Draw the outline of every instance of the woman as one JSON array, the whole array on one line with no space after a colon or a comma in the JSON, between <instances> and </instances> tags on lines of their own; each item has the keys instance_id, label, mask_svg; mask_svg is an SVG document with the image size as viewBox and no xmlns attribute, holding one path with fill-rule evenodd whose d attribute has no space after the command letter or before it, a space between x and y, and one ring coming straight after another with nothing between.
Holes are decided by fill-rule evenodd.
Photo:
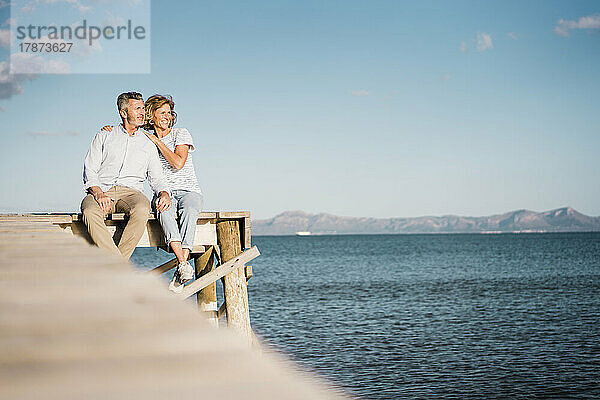
<instances>
[{"instance_id":1,"label":"woman","mask_svg":"<svg viewBox=\"0 0 600 400\"><path fill-rule=\"evenodd\" d=\"M157 146L164 173L171 190L172 207L162 212L155 212L165 234L165 240L172 249L178 260L177 270L169 286L170 290L179 294L182 290L185 282L194 278L194 269L187 260L193 247L197 219L203 203L203 196L196 176L192 159L188 154L195 150L193 140L187 129L173 127L176 121L175 104L170 96L154 95L147 99L145 103L146 121L144 134ZM111 126L104 126L104 130L112 130ZM153 198L153 209L155 203Z\"/></svg>"}]
</instances>

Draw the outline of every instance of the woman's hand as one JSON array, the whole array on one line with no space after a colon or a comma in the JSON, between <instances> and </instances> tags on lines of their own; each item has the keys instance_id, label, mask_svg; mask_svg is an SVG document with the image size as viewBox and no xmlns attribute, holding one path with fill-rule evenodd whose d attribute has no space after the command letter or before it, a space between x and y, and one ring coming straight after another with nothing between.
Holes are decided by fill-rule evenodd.
<instances>
[{"instance_id":1,"label":"woman's hand","mask_svg":"<svg viewBox=\"0 0 600 400\"><path fill-rule=\"evenodd\" d=\"M162 212L168 210L171 206L171 201L170 197L168 193L164 191L161 191L158 197L155 202L157 211Z\"/></svg>"},{"instance_id":2,"label":"woman's hand","mask_svg":"<svg viewBox=\"0 0 600 400\"><path fill-rule=\"evenodd\" d=\"M111 125L106 125L102 127L101 130L111 132L113 128L113 126Z\"/></svg>"},{"instance_id":3,"label":"woman's hand","mask_svg":"<svg viewBox=\"0 0 600 400\"><path fill-rule=\"evenodd\" d=\"M179 170L183 168L187 159L189 147L189 145L178 145L175 147L175 151L170 150L157 136L148 132L143 131L146 136L156 145L159 151L164 157L171 166L177 170Z\"/></svg>"},{"instance_id":4,"label":"woman's hand","mask_svg":"<svg viewBox=\"0 0 600 400\"><path fill-rule=\"evenodd\" d=\"M150 133L143 130L141 131L156 145L159 140L156 136Z\"/></svg>"}]
</instances>

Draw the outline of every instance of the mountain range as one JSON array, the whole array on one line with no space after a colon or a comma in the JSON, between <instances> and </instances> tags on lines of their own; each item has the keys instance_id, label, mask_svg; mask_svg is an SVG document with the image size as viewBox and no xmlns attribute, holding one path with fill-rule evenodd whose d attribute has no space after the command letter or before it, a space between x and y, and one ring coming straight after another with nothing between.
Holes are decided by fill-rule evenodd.
<instances>
[{"instance_id":1,"label":"mountain range","mask_svg":"<svg viewBox=\"0 0 600 400\"><path fill-rule=\"evenodd\" d=\"M565 207L543 212L538 212L527 210L517 210L502 214L483 217L467 217L451 215L443 216L429 216L406 218L398 218L343 217L325 213L311 214L301 211L286 211L270 219L258 220L252 222L253 235L290 235L300 231L307 231L313 234L390 234L413 233L493 233L516 232L571 232L600 231L600 217L593 217L582 214L570 207Z\"/></svg>"}]
</instances>

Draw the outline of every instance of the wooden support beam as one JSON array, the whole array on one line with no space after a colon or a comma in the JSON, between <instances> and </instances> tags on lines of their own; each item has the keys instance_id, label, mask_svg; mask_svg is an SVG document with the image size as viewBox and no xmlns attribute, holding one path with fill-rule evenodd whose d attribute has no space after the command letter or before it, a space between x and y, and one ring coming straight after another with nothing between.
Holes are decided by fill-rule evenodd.
<instances>
[{"instance_id":1,"label":"wooden support beam","mask_svg":"<svg viewBox=\"0 0 600 400\"><path fill-rule=\"evenodd\" d=\"M193 295L217 280L230 274L234 271L236 271L246 263L252 260L260 255L259 249L255 246L250 249L238 255L238 256L222 265L191 283L185 286L182 293L178 295L182 298L186 298Z\"/></svg>"},{"instance_id":2,"label":"wooden support beam","mask_svg":"<svg viewBox=\"0 0 600 400\"><path fill-rule=\"evenodd\" d=\"M217 314L217 319L220 320L226 313L226 303L224 302L219 308Z\"/></svg>"},{"instance_id":3,"label":"wooden support beam","mask_svg":"<svg viewBox=\"0 0 600 400\"><path fill-rule=\"evenodd\" d=\"M226 302L223 302L216 313L216 317L217 321L221 320L222 316L226 316ZM252 338L251 340L253 344L253 347L258 350L262 350L262 348L260 342L256 336L254 332L253 333ZM245 268L247 282L253 275L252 272L252 266L246 266Z\"/></svg>"},{"instance_id":4,"label":"wooden support beam","mask_svg":"<svg viewBox=\"0 0 600 400\"><path fill-rule=\"evenodd\" d=\"M154 268L149 271L159 274L165 273L176 266L178 261L177 258L173 258L175 259L170 260L159 266Z\"/></svg>"},{"instance_id":5,"label":"wooden support beam","mask_svg":"<svg viewBox=\"0 0 600 400\"><path fill-rule=\"evenodd\" d=\"M250 248L251 246L251 219L249 215L248 217L244 218L243 223L243 239L242 239L244 246L244 248Z\"/></svg>"},{"instance_id":6,"label":"wooden support beam","mask_svg":"<svg viewBox=\"0 0 600 400\"><path fill-rule=\"evenodd\" d=\"M198 306L200 311L206 313L209 323L218 328L218 318L216 318L217 306L216 285L215 281L198 292L197 297ZM200 255L194 255L195 271L195 277L198 279L214 270L214 247L210 246L204 254Z\"/></svg>"},{"instance_id":7,"label":"wooden support beam","mask_svg":"<svg viewBox=\"0 0 600 400\"><path fill-rule=\"evenodd\" d=\"M252 344L253 342L253 334L250 323L249 306L248 300L247 285L244 269L235 269L229 274L224 276L224 294L226 306L228 326L237 331ZM242 250L241 241L240 225L238 221L222 221L217 223L217 242L220 248L222 262L227 262L231 260L239 259L239 255Z\"/></svg>"}]
</instances>

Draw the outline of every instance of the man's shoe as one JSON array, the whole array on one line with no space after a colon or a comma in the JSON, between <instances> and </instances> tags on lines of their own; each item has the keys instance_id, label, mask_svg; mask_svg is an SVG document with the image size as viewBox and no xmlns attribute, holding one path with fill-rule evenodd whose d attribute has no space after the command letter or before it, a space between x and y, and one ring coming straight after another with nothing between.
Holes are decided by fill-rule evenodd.
<instances>
[{"instance_id":1,"label":"man's shoe","mask_svg":"<svg viewBox=\"0 0 600 400\"><path fill-rule=\"evenodd\" d=\"M172 280L169 285L169 290L173 292L178 294L182 292L184 287L184 286L180 279L180 275L179 270L177 270L174 275Z\"/></svg>"},{"instance_id":2,"label":"man's shoe","mask_svg":"<svg viewBox=\"0 0 600 400\"><path fill-rule=\"evenodd\" d=\"M195 270L194 269L188 261L184 261L184 262L179 263L177 269L179 271L180 279L180 283L184 283L190 280L194 279Z\"/></svg>"}]
</instances>

